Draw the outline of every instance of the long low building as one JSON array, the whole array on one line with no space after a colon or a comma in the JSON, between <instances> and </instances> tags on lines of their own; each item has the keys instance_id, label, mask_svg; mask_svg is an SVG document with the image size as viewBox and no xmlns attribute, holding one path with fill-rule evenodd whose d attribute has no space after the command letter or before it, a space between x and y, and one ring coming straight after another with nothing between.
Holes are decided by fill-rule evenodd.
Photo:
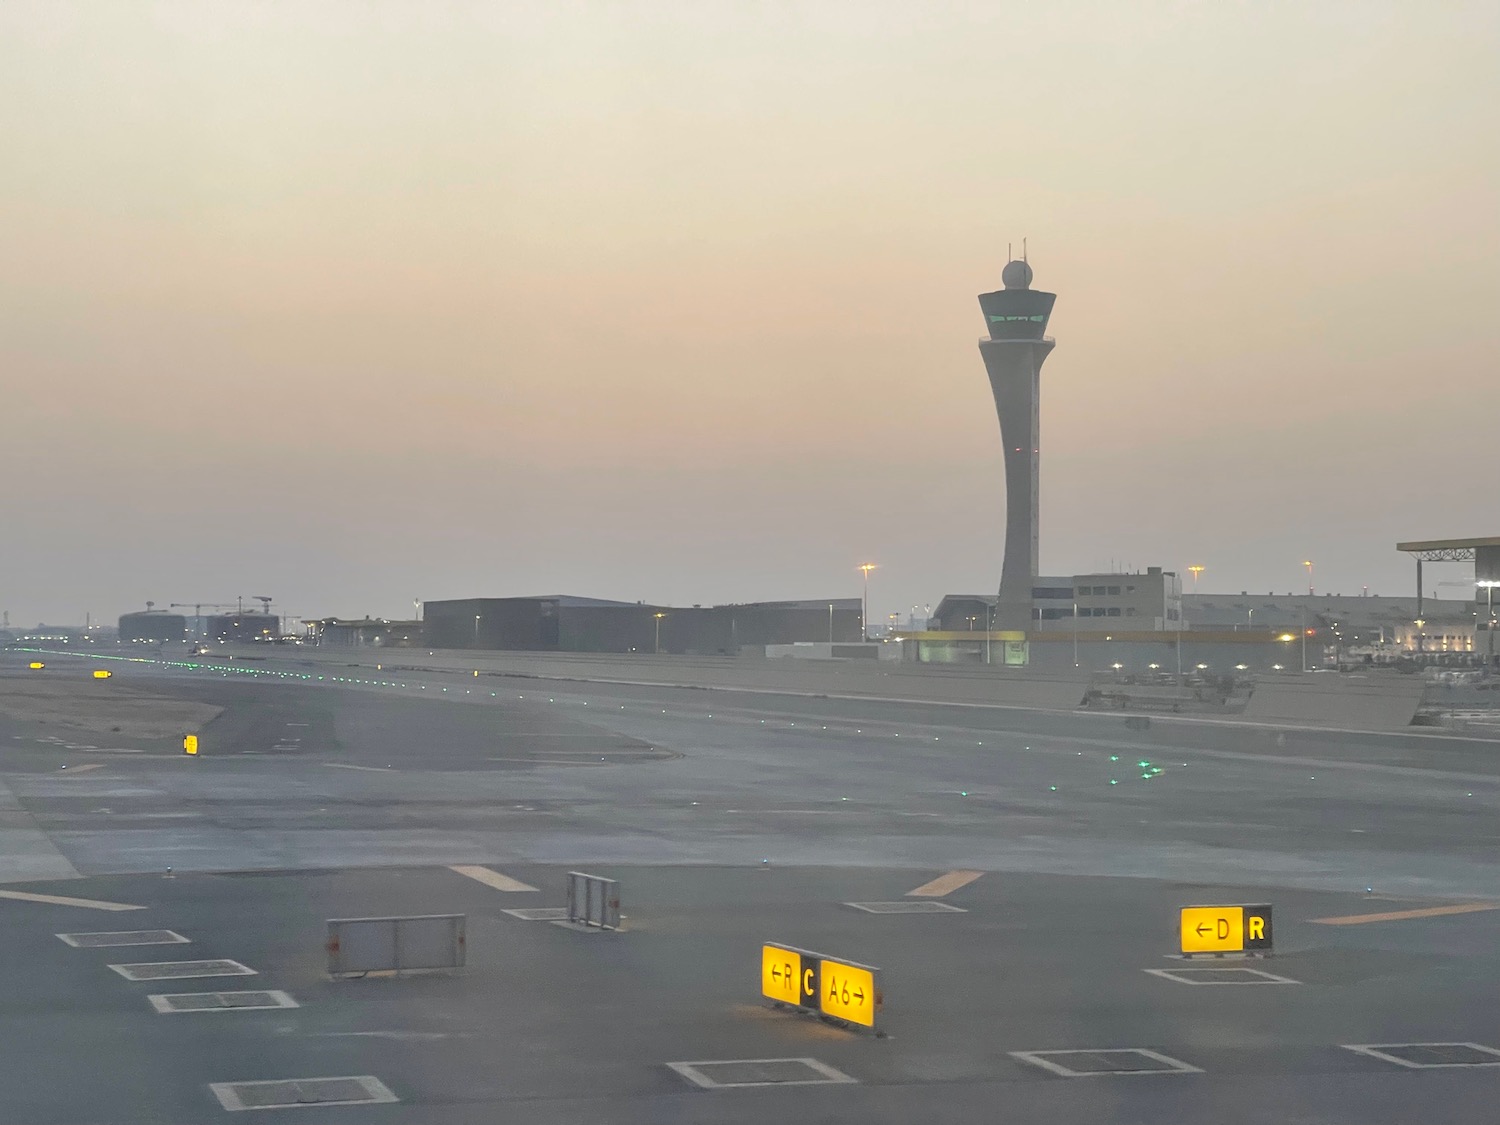
<instances>
[{"instance_id":1,"label":"long low building","mask_svg":"<svg viewBox=\"0 0 1500 1125\"><path fill-rule=\"evenodd\" d=\"M561 595L528 597L456 599L423 603L423 639L432 648L630 653L737 654L741 648L808 641L842 643L859 641L861 632L861 601L857 597L682 607Z\"/></svg>"}]
</instances>

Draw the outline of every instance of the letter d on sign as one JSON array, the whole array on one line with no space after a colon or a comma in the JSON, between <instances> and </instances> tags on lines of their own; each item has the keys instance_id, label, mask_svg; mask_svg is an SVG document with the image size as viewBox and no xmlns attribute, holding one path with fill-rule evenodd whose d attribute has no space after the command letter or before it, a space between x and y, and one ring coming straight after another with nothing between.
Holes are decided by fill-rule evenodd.
<instances>
[{"instance_id":1,"label":"letter d on sign","mask_svg":"<svg viewBox=\"0 0 1500 1125\"><path fill-rule=\"evenodd\" d=\"M1217 936L1219 940L1227 940L1229 933L1229 924L1228 919L1222 917L1217 920Z\"/></svg>"}]
</instances>

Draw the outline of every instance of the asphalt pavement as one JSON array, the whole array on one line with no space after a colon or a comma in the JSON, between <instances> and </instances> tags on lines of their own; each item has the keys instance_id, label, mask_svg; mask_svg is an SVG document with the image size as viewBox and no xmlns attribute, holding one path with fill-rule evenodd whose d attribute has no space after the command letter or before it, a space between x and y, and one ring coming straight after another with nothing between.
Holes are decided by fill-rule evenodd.
<instances>
[{"instance_id":1,"label":"asphalt pavement","mask_svg":"<svg viewBox=\"0 0 1500 1125\"><path fill-rule=\"evenodd\" d=\"M1496 1068L1500 1053L1380 1045L1468 1042L1500 1052L1496 823L1500 770L1493 743L1158 722L1127 727L1120 718L432 674L404 680L364 667L310 672L291 655L243 671L121 663L119 678L222 707L194 760L170 744L107 745L0 719L0 915L9 944L0 972L0 1120L25 1125L176 1125L235 1118L214 1084L369 1075L396 1101L330 1106L306 1083L277 1095L303 1104L243 1113L332 1122L861 1122L1321 1122L1492 1121ZM327 918L465 913L469 963L459 972L328 980L324 944ZM882 1038L772 1007L760 994L761 943L777 942L880 968ZM1177 909L1193 903L1273 903L1276 947L1269 959L1185 961L1177 955ZM625 929L587 934L505 912L559 906L570 867L620 880ZM281 992L297 1006L158 1013L148 996L212 991ZM132 982L109 965L198 959L238 961L255 975ZM172 930L170 945L72 945L56 934ZM492 880L452 870L482 865Z\"/></svg>"}]
</instances>

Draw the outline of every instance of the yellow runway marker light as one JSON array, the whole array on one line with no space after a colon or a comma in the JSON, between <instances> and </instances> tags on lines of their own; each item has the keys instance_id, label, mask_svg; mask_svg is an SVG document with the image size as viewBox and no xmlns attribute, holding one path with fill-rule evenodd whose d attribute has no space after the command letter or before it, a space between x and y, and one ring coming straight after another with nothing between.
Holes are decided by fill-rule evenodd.
<instances>
[{"instance_id":1,"label":"yellow runway marker light","mask_svg":"<svg viewBox=\"0 0 1500 1125\"><path fill-rule=\"evenodd\" d=\"M93 678L100 680L111 678L113 674L110 670L93 670Z\"/></svg>"},{"instance_id":2,"label":"yellow runway marker light","mask_svg":"<svg viewBox=\"0 0 1500 1125\"><path fill-rule=\"evenodd\" d=\"M198 736L189 734L185 736L183 740L183 749L186 754L191 755L197 755L199 750L199 743Z\"/></svg>"},{"instance_id":3,"label":"yellow runway marker light","mask_svg":"<svg viewBox=\"0 0 1500 1125\"><path fill-rule=\"evenodd\" d=\"M29 668L33 670L39 670L45 668L44 662L34 661L29 663Z\"/></svg>"}]
</instances>

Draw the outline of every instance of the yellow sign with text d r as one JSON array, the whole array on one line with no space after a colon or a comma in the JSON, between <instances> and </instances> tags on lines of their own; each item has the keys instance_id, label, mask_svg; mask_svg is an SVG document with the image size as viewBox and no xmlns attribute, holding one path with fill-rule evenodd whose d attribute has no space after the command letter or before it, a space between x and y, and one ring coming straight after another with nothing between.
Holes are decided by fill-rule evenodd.
<instances>
[{"instance_id":1,"label":"yellow sign with text d r","mask_svg":"<svg viewBox=\"0 0 1500 1125\"><path fill-rule=\"evenodd\" d=\"M1180 914L1180 947L1183 954L1212 953L1269 952L1272 947L1271 906L1267 905L1235 905L1182 907Z\"/></svg>"},{"instance_id":2,"label":"yellow sign with text d r","mask_svg":"<svg viewBox=\"0 0 1500 1125\"><path fill-rule=\"evenodd\" d=\"M198 755L198 736L190 734L185 736L183 740L183 749L186 754L191 755Z\"/></svg>"}]
</instances>

